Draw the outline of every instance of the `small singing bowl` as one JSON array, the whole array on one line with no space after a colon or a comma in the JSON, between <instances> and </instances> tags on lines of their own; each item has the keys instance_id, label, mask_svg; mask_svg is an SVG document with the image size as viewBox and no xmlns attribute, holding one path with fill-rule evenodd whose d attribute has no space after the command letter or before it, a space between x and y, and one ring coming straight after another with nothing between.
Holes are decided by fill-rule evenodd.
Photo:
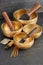
<instances>
[{"instance_id":1,"label":"small singing bowl","mask_svg":"<svg viewBox=\"0 0 43 65\"><path fill-rule=\"evenodd\" d=\"M23 14L26 14L26 12L30 12L30 10L28 9L20 9L16 11L13 13L14 18L19 21L23 24L33 23L33 24L37 23L38 18L38 14L35 12L31 15L29 20L22 20L20 19Z\"/></svg>"},{"instance_id":2,"label":"small singing bowl","mask_svg":"<svg viewBox=\"0 0 43 65\"><path fill-rule=\"evenodd\" d=\"M15 30L13 31L12 32L6 22L2 23L1 27L3 34L7 37L12 38L15 33L21 32L22 28L22 26L21 22L13 21L12 22L13 25Z\"/></svg>"},{"instance_id":3,"label":"small singing bowl","mask_svg":"<svg viewBox=\"0 0 43 65\"><path fill-rule=\"evenodd\" d=\"M21 32L19 33L14 35L13 38L13 39L15 43L14 43L18 48L22 49L26 49L31 48L34 43L34 38L32 36L28 37L27 37L25 41L21 43L20 40L22 40L22 38L24 38L27 34L25 32Z\"/></svg>"},{"instance_id":4,"label":"small singing bowl","mask_svg":"<svg viewBox=\"0 0 43 65\"><path fill-rule=\"evenodd\" d=\"M25 25L23 28L23 31L27 34L29 34L29 36L34 36L35 39L40 37L42 33L42 29L40 25L34 24L27 24L29 25Z\"/></svg>"}]
</instances>

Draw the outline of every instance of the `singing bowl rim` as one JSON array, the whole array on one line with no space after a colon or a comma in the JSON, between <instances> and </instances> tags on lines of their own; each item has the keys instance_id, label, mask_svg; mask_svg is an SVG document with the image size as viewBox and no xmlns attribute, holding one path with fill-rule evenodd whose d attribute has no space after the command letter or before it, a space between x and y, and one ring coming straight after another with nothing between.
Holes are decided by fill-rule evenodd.
<instances>
[{"instance_id":1,"label":"singing bowl rim","mask_svg":"<svg viewBox=\"0 0 43 65\"><path fill-rule=\"evenodd\" d=\"M34 38L32 36L27 38L25 42L23 43L18 42L17 40L18 39L14 37L18 35L19 36L19 32L17 35L16 33L13 37L14 43L15 41L14 46L15 44L18 48L23 49L27 49L32 47L34 43ZM25 32L20 32L20 33L24 33L27 34ZM21 34L21 36L22 36L22 35Z\"/></svg>"},{"instance_id":2,"label":"singing bowl rim","mask_svg":"<svg viewBox=\"0 0 43 65\"><path fill-rule=\"evenodd\" d=\"M15 21L11 21L15 23L16 22L21 24L21 28L12 32L11 29L9 33L6 33L9 31L5 32L3 28L4 23L7 24L6 22L5 22L1 24L1 28L3 33L6 37L12 38L15 33L21 32L22 28L22 26L21 22Z\"/></svg>"},{"instance_id":3,"label":"singing bowl rim","mask_svg":"<svg viewBox=\"0 0 43 65\"><path fill-rule=\"evenodd\" d=\"M19 10L14 11L13 16L16 20L20 21L22 24L34 23L34 24L37 23L38 15L36 12L34 12L36 16L35 16L35 18L29 20L22 20L20 19L16 16L18 12L23 10L30 11L30 9L19 9ZM20 15L20 14L19 14ZM21 16L20 17L21 17Z\"/></svg>"},{"instance_id":4,"label":"singing bowl rim","mask_svg":"<svg viewBox=\"0 0 43 65\"><path fill-rule=\"evenodd\" d=\"M30 34L31 31L31 28L35 28L36 27L37 29L36 31L37 31L36 33L32 34L32 36L34 36L34 37L36 39L36 38L39 38L41 35L42 34L42 27L39 25L38 24L32 24L32 25L31 24L28 24L23 27L23 30L27 34L29 33ZM31 28L27 28L28 26L31 25ZM32 25L33 25L34 27L32 27ZM28 33L27 33L27 30L28 30ZM27 29L26 28L27 28ZM29 29L29 30L28 29Z\"/></svg>"}]
</instances>

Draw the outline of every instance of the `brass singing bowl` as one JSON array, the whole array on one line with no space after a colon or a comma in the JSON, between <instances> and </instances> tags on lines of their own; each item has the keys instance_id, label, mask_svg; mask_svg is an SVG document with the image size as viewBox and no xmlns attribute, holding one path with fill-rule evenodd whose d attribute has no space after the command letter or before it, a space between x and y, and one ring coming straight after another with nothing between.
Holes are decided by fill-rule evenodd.
<instances>
[{"instance_id":1,"label":"brass singing bowl","mask_svg":"<svg viewBox=\"0 0 43 65\"><path fill-rule=\"evenodd\" d=\"M21 43L22 42L18 42L27 35L25 32L21 32L19 33L14 35L13 38L13 39L15 43L14 43L18 48L22 49L26 49L31 48L34 43L34 38L31 36L26 38L25 42Z\"/></svg>"},{"instance_id":2,"label":"brass singing bowl","mask_svg":"<svg viewBox=\"0 0 43 65\"><path fill-rule=\"evenodd\" d=\"M13 14L14 18L19 21L23 24L33 23L33 24L37 23L38 18L38 14L35 12L31 15L29 20L22 20L20 19L23 14L26 14L26 12L30 12L30 10L28 9L18 9L20 10L16 10Z\"/></svg>"},{"instance_id":3,"label":"brass singing bowl","mask_svg":"<svg viewBox=\"0 0 43 65\"><path fill-rule=\"evenodd\" d=\"M13 26L14 24L14 29L16 30L13 31L12 32L6 22L2 23L1 27L3 34L7 37L12 38L15 33L21 32L22 28L22 26L21 22L13 21L12 22Z\"/></svg>"},{"instance_id":4,"label":"brass singing bowl","mask_svg":"<svg viewBox=\"0 0 43 65\"><path fill-rule=\"evenodd\" d=\"M40 25L37 25L37 24L28 24L28 25L26 25L23 27L23 30L26 34L29 34L29 36L34 36L34 38L39 38L41 36L42 33L42 29ZM32 32L30 33L30 32ZM36 28L36 29L35 28ZM34 30L35 29L35 30ZM32 31L33 30L33 31Z\"/></svg>"}]
</instances>

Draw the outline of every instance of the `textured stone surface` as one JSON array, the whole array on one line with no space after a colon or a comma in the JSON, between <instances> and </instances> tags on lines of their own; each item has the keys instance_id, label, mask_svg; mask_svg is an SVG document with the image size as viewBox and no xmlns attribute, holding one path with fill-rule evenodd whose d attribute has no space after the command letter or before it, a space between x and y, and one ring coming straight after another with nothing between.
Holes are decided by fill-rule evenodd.
<instances>
[{"instance_id":1,"label":"textured stone surface","mask_svg":"<svg viewBox=\"0 0 43 65\"><path fill-rule=\"evenodd\" d=\"M0 0L0 20L2 16L2 14L1 16L2 11L7 11L8 12L10 17L12 16L9 14L12 14L12 12L18 9L25 8L31 8L36 2L40 2L42 6L42 8L38 11L43 12L43 0Z\"/></svg>"},{"instance_id":2,"label":"textured stone surface","mask_svg":"<svg viewBox=\"0 0 43 65\"><path fill-rule=\"evenodd\" d=\"M39 39L35 40L35 42L32 48L31 48L27 50L20 50L19 52L19 56L15 58L10 58L10 55L12 48L8 50L5 50L4 47L6 47L1 44L0 45L0 65L43 65L43 32L41 36ZM42 31L43 29L43 13L39 13L39 15L38 24L42 26ZM4 37L4 35L3 35L0 27L0 42ZM0 20L0 26L2 24L3 20Z\"/></svg>"}]
</instances>

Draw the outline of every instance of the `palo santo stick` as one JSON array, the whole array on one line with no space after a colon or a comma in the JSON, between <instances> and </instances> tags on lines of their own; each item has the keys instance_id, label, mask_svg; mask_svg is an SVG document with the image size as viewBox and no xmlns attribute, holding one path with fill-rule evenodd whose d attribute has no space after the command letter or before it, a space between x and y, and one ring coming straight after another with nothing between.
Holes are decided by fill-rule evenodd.
<instances>
[{"instance_id":1,"label":"palo santo stick","mask_svg":"<svg viewBox=\"0 0 43 65\"><path fill-rule=\"evenodd\" d=\"M7 46L10 47L14 44L14 41L12 39L11 42L9 42Z\"/></svg>"},{"instance_id":2,"label":"palo santo stick","mask_svg":"<svg viewBox=\"0 0 43 65\"><path fill-rule=\"evenodd\" d=\"M14 31L14 26L13 25L6 12L2 12L2 14L8 25L11 30Z\"/></svg>"},{"instance_id":3,"label":"palo santo stick","mask_svg":"<svg viewBox=\"0 0 43 65\"><path fill-rule=\"evenodd\" d=\"M14 57L18 56L18 54L19 48L16 47L18 46L15 46Z\"/></svg>"},{"instance_id":4,"label":"palo santo stick","mask_svg":"<svg viewBox=\"0 0 43 65\"><path fill-rule=\"evenodd\" d=\"M15 47L14 47L12 52L11 53L10 57L13 57L14 55L14 53Z\"/></svg>"},{"instance_id":5,"label":"palo santo stick","mask_svg":"<svg viewBox=\"0 0 43 65\"><path fill-rule=\"evenodd\" d=\"M14 43L14 41L12 39L7 45L5 48L5 49L9 49Z\"/></svg>"},{"instance_id":6,"label":"palo santo stick","mask_svg":"<svg viewBox=\"0 0 43 65\"><path fill-rule=\"evenodd\" d=\"M11 56L9 57L14 57L18 56L19 47L18 49L16 45L13 49L12 53L11 51Z\"/></svg>"}]
</instances>

